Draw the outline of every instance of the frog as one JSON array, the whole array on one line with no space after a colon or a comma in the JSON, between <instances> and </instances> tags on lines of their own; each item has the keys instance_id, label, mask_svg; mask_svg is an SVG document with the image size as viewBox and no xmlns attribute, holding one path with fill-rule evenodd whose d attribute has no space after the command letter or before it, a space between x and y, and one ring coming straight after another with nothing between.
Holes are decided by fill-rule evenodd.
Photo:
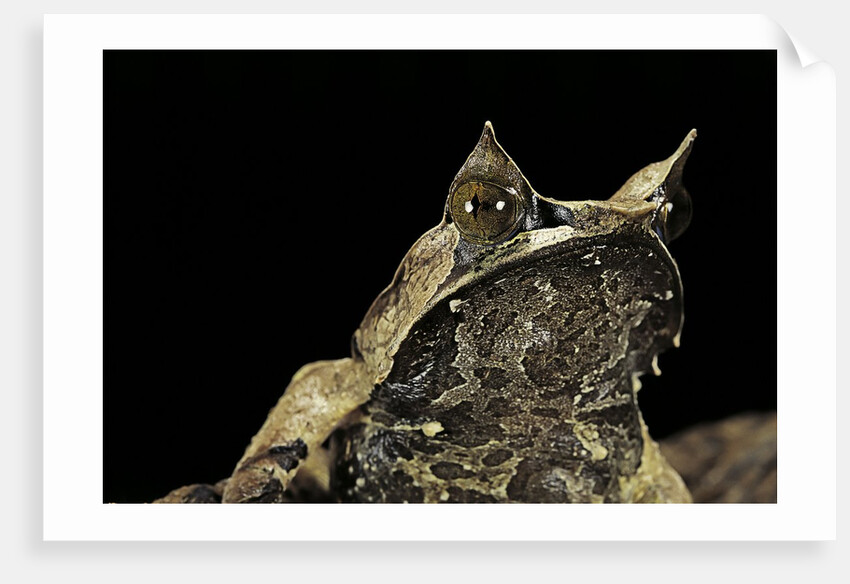
<instances>
[{"instance_id":1,"label":"frog","mask_svg":"<svg viewBox=\"0 0 850 584\"><path fill-rule=\"evenodd\" d=\"M280 503L315 500L355 503L690 503L690 492L651 437L637 402L643 374L659 375L658 354L680 344L684 313L681 275L667 246L687 228L693 209L681 176L697 132L692 129L671 156L638 170L607 200L562 200L539 195L496 139L489 120L474 148L450 184L440 224L423 234L405 255L389 286L375 299L352 338L350 357L311 363L298 370L228 478L215 485L194 485L176 490L156 502Z\"/></svg>"}]
</instances>

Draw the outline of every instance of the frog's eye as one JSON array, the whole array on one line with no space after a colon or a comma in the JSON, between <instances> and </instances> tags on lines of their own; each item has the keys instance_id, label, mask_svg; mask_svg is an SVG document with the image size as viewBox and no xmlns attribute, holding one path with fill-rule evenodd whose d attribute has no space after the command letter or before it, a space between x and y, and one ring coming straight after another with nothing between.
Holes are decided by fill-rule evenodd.
<instances>
[{"instance_id":1,"label":"frog's eye","mask_svg":"<svg viewBox=\"0 0 850 584\"><path fill-rule=\"evenodd\" d=\"M680 236L686 229L691 221L692 211L692 205L691 198L687 191L682 187L673 196L670 201L666 204L665 208L667 212L666 225L669 241L673 240Z\"/></svg>"},{"instance_id":2,"label":"frog's eye","mask_svg":"<svg viewBox=\"0 0 850 584\"><path fill-rule=\"evenodd\" d=\"M523 208L518 195L506 189L491 183L480 181L471 181L462 184L452 194L449 208L452 219L465 238L478 244L495 244L503 241L515 233L523 212Z\"/></svg>"}]
</instances>

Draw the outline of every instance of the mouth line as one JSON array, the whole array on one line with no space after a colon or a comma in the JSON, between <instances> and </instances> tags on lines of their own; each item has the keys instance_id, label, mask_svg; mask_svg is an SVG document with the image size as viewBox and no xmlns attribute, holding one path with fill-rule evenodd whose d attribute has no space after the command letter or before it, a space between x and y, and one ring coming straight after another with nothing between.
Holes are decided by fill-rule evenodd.
<instances>
[{"instance_id":1,"label":"mouth line","mask_svg":"<svg viewBox=\"0 0 850 584\"><path fill-rule=\"evenodd\" d=\"M680 286L678 269L662 240L657 234L635 229L634 233L622 234L599 234L565 240L564 235L574 233L574 229L568 225L522 233L506 244L493 248L482 257L475 258L476 265L472 265L468 259L455 269L458 273L458 277L452 281L451 275L447 280L448 288L456 292L470 285L485 283L517 269L519 264L525 264L529 268L538 263L560 255L565 262L573 258L580 259L583 252L600 247L632 247L638 249L643 248L658 255Z\"/></svg>"}]
</instances>

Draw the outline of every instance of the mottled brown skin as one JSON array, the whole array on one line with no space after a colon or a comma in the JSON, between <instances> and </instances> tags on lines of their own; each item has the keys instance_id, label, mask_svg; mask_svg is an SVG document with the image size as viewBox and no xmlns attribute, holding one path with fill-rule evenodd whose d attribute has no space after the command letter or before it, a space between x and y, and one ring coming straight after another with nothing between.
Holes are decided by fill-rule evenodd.
<instances>
[{"instance_id":1,"label":"mottled brown skin","mask_svg":"<svg viewBox=\"0 0 850 584\"><path fill-rule=\"evenodd\" d=\"M659 332L678 328L675 294L664 294L679 287L669 264L649 243L623 236L616 242L598 236L551 255L515 264L464 287L439 303L417 322L397 355L391 375L374 390L359 424L338 433L340 455L336 475L338 488L345 501L454 502L621 502L619 478L636 474L644 447L631 372L649 370ZM444 429L431 438L420 430L425 423L437 421Z\"/></svg>"},{"instance_id":2,"label":"mottled brown skin","mask_svg":"<svg viewBox=\"0 0 850 584\"><path fill-rule=\"evenodd\" d=\"M646 430L636 402L639 375L654 369L658 353L677 343L682 321L682 290L678 270L664 243L685 229L691 211L680 175L696 132L691 132L673 156L639 171L608 201L561 202L538 195L498 143L488 122L479 142L451 185L442 223L421 237L405 257L390 286L376 299L353 338L351 358L312 364L300 370L224 486L222 502L285 502L300 485L326 485L330 498L350 502L691 502L683 481L665 461ZM173 492L159 502L179 502Z\"/></svg>"}]
</instances>

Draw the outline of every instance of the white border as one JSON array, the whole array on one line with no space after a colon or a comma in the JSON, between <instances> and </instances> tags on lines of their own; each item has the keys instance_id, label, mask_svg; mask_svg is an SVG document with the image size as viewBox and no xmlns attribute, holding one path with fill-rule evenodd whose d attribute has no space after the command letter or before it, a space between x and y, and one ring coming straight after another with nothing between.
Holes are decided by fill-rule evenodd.
<instances>
[{"instance_id":1,"label":"white border","mask_svg":"<svg viewBox=\"0 0 850 584\"><path fill-rule=\"evenodd\" d=\"M835 82L831 69L821 62L802 70L786 35L768 19L755 16L410 15L137 15L131 16L53 15L45 17L44 85L44 538L48 540L341 540L606 540L833 539L835 535L835 184ZM562 48L749 48L774 48L779 50L779 504L773 505L620 506L517 505L393 506L184 506L102 505L97 485L102 484L102 50L112 48Z\"/></svg>"}]
</instances>

